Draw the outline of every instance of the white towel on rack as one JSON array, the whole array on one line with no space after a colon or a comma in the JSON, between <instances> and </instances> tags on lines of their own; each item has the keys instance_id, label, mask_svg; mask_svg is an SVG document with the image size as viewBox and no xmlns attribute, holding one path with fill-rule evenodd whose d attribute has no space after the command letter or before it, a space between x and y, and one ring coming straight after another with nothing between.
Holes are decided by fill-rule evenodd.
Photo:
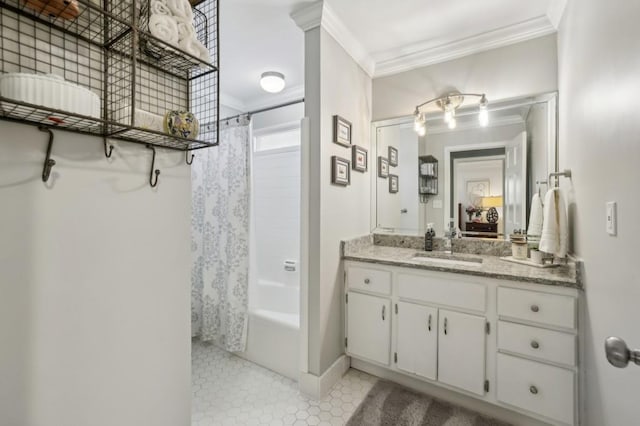
<instances>
[{"instance_id":1,"label":"white towel on rack","mask_svg":"<svg viewBox=\"0 0 640 426\"><path fill-rule=\"evenodd\" d=\"M171 45L177 46L179 40L177 23L173 17L165 15L151 14L149 21L149 30L152 35Z\"/></svg>"},{"instance_id":2,"label":"white towel on rack","mask_svg":"<svg viewBox=\"0 0 640 426\"><path fill-rule=\"evenodd\" d=\"M192 10L191 5L188 0L167 0L167 5L175 17L189 22L193 21L193 14Z\"/></svg>"},{"instance_id":3,"label":"white towel on rack","mask_svg":"<svg viewBox=\"0 0 640 426\"><path fill-rule=\"evenodd\" d=\"M179 38L180 42L186 39L197 39L194 28L192 22L183 19L177 18L177 22Z\"/></svg>"},{"instance_id":4,"label":"white towel on rack","mask_svg":"<svg viewBox=\"0 0 640 426\"><path fill-rule=\"evenodd\" d=\"M156 14L157 15L164 15L171 16L172 14L165 0L152 0L150 4L150 8L151 12L152 15Z\"/></svg>"},{"instance_id":5,"label":"white towel on rack","mask_svg":"<svg viewBox=\"0 0 640 426\"><path fill-rule=\"evenodd\" d=\"M543 223L541 237L538 250L552 254L559 258L563 258L566 256L568 247L568 221L564 198L559 188L554 188L549 190L545 196L543 211Z\"/></svg>"},{"instance_id":6,"label":"white towel on rack","mask_svg":"<svg viewBox=\"0 0 640 426\"><path fill-rule=\"evenodd\" d=\"M543 206L541 198L538 193L535 193L532 199L531 203L531 207L529 221L529 226L527 232L528 239L535 241L539 241L540 237L542 233L543 225Z\"/></svg>"}]
</instances>

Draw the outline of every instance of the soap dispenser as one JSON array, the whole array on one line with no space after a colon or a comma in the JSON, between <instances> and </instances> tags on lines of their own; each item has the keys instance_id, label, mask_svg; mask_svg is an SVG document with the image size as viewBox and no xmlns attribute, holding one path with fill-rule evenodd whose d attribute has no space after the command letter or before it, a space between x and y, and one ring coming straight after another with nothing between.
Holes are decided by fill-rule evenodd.
<instances>
[{"instance_id":1,"label":"soap dispenser","mask_svg":"<svg viewBox=\"0 0 640 426\"><path fill-rule=\"evenodd\" d=\"M433 240L435 236L435 232L433 229L433 223L428 223L427 226L427 230L425 234L425 251L432 251L433 249Z\"/></svg>"}]
</instances>

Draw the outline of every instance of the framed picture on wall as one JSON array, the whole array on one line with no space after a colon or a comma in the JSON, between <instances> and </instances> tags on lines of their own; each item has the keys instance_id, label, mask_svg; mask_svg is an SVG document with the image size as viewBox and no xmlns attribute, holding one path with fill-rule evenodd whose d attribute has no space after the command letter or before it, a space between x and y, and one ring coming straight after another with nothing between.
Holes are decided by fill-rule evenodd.
<instances>
[{"instance_id":1,"label":"framed picture on wall","mask_svg":"<svg viewBox=\"0 0 640 426\"><path fill-rule=\"evenodd\" d=\"M356 145L353 145L352 150L352 169L361 172L366 172L368 168L368 151L364 148L360 147Z\"/></svg>"},{"instance_id":2,"label":"framed picture on wall","mask_svg":"<svg viewBox=\"0 0 640 426\"><path fill-rule=\"evenodd\" d=\"M389 177L389 192L392 193L397 193L399 190L399 184L398 177L399 176L390 174Z\"/></svg>"},{"instance_id":3,"label":"framed picture on wall","mask_svg":"<svg viewBox=\"0 0 640 426\"><path fill-rule=\"evenodd\" d=\"M336 156L332 156L331 182L337 185L346 186L350 184L350 161Z\"/></svg>"},{"instance_id":4,"label":"framed picture on wall","mask_svg":"<svg viewBox=\"0 0 640 426\"><path fill-rule=\"evenodd\" d=\"M381 178L387 178L389 174L389 166L388 161L386 158L379 156L378 159L378 176Z\"/></svg>"},{"instance_id":5,"label":"framed picture on wall","mask_svg":"<svg viewBox=\"0 0 640 426\"><path fill-rule=\"evenodd\" d=\"M352 123L337 115L333 115L333 141L334 143L348 147L353 143L351 143Z\"/></svg>"},{"instance_id":6,"label":"framed picture on wall","mask_svg":"<svg viewBox=\"0 0 640 426\"><path fill-rule=\"evenodd\" d=\"M466 192L470 198L482 197L486 197L490 195L490 181L487 177L486 179L476 180L468 180L465 182L466 186Z\"/></svg>"},{"instance_id":7,"label":"framed picture on wall","mask_svg":"<svg viewBox=\"0 0 640 426\"><path fill-rule=\"evenodd\" d=\"M395 148L389 145L388 150L388 161L390 166L396 167L398 164L398 150Z\"/></svg>"}]
</instances>

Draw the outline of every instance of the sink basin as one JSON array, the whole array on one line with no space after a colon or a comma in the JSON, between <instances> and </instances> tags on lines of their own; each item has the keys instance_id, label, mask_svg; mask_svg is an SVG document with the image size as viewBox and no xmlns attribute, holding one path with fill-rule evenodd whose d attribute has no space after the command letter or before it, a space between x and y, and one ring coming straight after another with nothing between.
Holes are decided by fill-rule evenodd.
<instances>
[{"instance_id":1,"label":"sink basin","mask_svg":"<svg viewBox=\"0 0 640 426\"><path fill-rule=\"evenodd\" d=\"M482 258L443 253L431 252L419 252L414 254L414 256L411 260L415 261L463 266L472 266L481 267L483 259Z\"/></svg>"}]
</instances>

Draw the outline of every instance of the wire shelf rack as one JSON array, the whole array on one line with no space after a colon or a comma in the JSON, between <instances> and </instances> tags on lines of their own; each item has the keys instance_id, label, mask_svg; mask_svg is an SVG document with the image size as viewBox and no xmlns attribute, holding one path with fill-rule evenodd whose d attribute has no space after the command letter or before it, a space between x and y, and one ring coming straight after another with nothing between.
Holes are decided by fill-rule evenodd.
<instances>
[{"instance_id":1,"label":"wire shelf rack","mask_svg":"<svg viewBox=\"0 0 640 426\"><path fill-rule=\"evenodd\" d=\"M32 125L53 128L179 150L192 150L218 145L219 82L217 65L219 61L217 21L218 0L204 0L194 11L195 32L208 49L213 63L208 63L176 48L153 36L140 26L144 21L140 16L148 6L150 0L113 1L104 0L104 8L88 0L58 2L51 0L0 0L0 73L17 72L39 74L55 74L94 92L102 99L100 119L9 99L0 95L0 118ZM191 110L201 122L198 140L187 139L136 126L134 119L136 108L163 116L168 110Z\"/></svg>"}]
</instances>

